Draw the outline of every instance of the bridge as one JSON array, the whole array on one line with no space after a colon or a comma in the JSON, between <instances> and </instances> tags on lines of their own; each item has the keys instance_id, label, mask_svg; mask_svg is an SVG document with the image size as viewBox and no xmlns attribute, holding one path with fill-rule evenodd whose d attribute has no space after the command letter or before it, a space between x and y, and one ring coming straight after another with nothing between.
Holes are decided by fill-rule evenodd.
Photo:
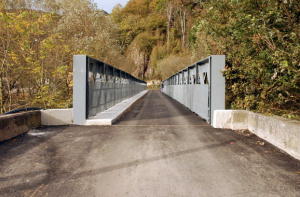
<instances>
[{"instance_id":1,"label":"bridge","mask_svg":"<svg viewBox=\"0 0 300 197\"><path fill-rule=\"evenodd\" d=\"M235 130L215 128L210 125L225 127L224 108L225 91L221 90L222 86L221 68L225 64L214 64L224 57L210 57L191 65L164 81L163 93L158 90L145 91L144 83L109 65L85 56L77 57L79 61L74 61L74 76L81 75L82 79L74 80L74 86L80 86L74 93L73 119L75 124L60 122L55 126L37 127L18 137L0 143L0 196L157 196L299 196L300 186L300 161L246 129ZM71 110L41 111L42 123L53 122L65 118ZM241 121L246 113L236 112L239 121L230 123L242 129ZM114 114L111 119L103 121L103 114L109 115ZM77 104L81 103L76 110L76 98L80 100ZM183 87L187 87L191 90L187 93ZM231 122L236 118L231 110L232 115ZM214 78L213 73L220 76ZM197 98L201 104L195 103ZM18 115L11 115L12 119ZM218 112L215 116L212 111ZM107 125L109 121L113 125Z\"/></svg>"}]
</instances>

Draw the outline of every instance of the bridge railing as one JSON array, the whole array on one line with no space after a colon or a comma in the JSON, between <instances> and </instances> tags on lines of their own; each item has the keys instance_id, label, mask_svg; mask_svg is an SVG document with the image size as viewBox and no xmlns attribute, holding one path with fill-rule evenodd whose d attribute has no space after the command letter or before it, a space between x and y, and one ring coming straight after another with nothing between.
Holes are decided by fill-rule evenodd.
<instances>
[{"instance_id":1,"label":"bridge railing","mask_svg":"<svg viewBox=\"0 0 300 197\"><path fill-rule=\"evenodd\" d=\"M146 89L146 82L142 81L123 71L105 63L87 56L85 55L74 55L73 60L73 114L74 124L85 125L85 120L107 109L112 107L118 103L139 93Z\"/></svg>"},{"instance_id":2,"label":"bridge railing","mask_svg":"<svg viewBox=\"0 0 300 197\"><path fill-rule=\"evenodd\" d=\"M169 78L163 82L164 86L163 91L168 95L184 105L197 114L203 118L211 125L213 121L213 114L214 110L220 110L225 109L225 78L221 72L225 66L225 55L213 55L189 66L173 75Z\"/></svg>"}]
</instances>

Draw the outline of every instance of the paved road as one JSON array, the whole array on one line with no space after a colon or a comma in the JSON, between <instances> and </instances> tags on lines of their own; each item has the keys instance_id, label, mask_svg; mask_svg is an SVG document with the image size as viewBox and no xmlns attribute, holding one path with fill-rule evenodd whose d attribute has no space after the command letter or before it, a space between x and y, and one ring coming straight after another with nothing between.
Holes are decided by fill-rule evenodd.
<instances>
[{"instance_id":1,"label":"paved road","mask_svg":"<svg viewBox=\"0 0 300 197\"><path fill-rule=\"evenodd\" d=\"M214 129L208 126L205 122L175 101L157 91L151 91L112 127L85 127L77 126L55 127L45 127L34 130L23 136L0 144L0 196L71 196L124 197L128 196L137 197L167 197L171 196L204 197L214 197L261 196L265 197L284 196L300 196L300 174L296 173L300 170L299 161L293 159L269 144L261 145L262 140L246 132L236 132L229 130Z\"/></svg>"}]
</instances>

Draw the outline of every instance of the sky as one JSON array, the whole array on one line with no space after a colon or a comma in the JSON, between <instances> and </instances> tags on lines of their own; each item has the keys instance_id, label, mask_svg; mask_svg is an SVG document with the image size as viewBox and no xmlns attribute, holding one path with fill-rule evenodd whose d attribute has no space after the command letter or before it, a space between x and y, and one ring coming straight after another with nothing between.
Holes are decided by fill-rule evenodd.
<instances>
[{"instance_id":1,"label":"sky","mask_svg":"<svg viewBox=\"0 0 300 197\"><path fill-rule=\"evenodd\" d=\"M107 11L105 12L111 13L112 10L114 6L118 4L119 2L124 7L129 0L94 0L94 3L97 3L98 8Z\"/></svg>"}]
</instances>

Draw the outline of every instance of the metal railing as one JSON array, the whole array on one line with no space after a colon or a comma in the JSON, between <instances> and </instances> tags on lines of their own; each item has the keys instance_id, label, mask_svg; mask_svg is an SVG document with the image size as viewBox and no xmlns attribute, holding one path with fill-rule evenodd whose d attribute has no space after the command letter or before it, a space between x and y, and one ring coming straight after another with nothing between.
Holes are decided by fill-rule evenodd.
<instances>
[{"instance_id":1,"label":"metal railing","mask_svg":"<svg viewBox=\"0 0 300 197\"><path fill-rule=\"evenodd\" d=\"M163 92L178 101L203 118L211 125L213 121L213 114L214 110L220 110L225 109L225 78L221 72L225 66L225 55L214 55L195 63L180 71L173 75L163 82Z\"/></svg>"},{"instance_id":2,"label":"metal railing","mask_svg":"<svg viewBox=\"0 0 300 197\"><path fill-rule=\"evenodd\" d=\"M73 114L74 124L85 125L85 120L107 109L112 107L118 103L137 94L146 89L146 82L142 81L123 71L98 60L89 57L85 55L74 55L73 68Z\"/></svg>"}]
</instances>

